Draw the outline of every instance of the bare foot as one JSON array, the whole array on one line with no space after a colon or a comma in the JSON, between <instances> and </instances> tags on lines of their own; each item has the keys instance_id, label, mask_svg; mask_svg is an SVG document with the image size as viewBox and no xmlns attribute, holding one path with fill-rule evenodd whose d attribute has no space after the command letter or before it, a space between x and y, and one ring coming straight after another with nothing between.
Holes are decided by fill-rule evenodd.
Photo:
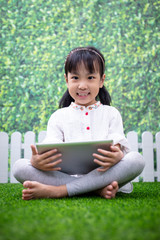
<instances>
[{"instance_id":1,"label":"bare foot","mask_svg":"<svg viewBox=\"0 0 160 240\"><path fill-rule=\"evenodd\" d=\"M28 200L38 198L55 198L66 197L68 195L66 186L65 185L59 186L54 186L42 184L38 182L34 181L25 181L23 184L24 188L26 188L27 189L23 189L22 194L22 199L24 200Z\"/></svg>"},{"instance_id":2,"label":"bare foot","mask_svg":"<svg viewBox=\"0 0 160 240\"><path fill-rule=\"evenodd\" d=\"M101 197L108 199L115 198L117 192L119 188L118 183L119 182L113 181L111 184L102 189L97 192Z\"/></svg>"}]
</instances>

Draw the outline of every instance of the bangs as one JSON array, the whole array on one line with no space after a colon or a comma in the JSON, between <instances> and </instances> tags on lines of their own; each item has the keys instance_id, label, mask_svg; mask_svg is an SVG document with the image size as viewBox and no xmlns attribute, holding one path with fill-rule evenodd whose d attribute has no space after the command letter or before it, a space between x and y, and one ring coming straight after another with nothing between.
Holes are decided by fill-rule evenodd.
<instances>
[{"instance_id":1,"label":"bangs","mask_svg":"<svg viewBox=\"0 0 160 240\"><path fill-rule=\"evenodd\" d=\"M79 51L76 51L69 55L65 64L65 73L67 76L68 72L78 72L78 69L81 64L84 64L85 67L89 73L93 73L97 71L99 71L101 76L103 75L103 72L101 60L97 55L92 52L86 51L87 50L83 50Z\"/></svg>"}]
</instances>

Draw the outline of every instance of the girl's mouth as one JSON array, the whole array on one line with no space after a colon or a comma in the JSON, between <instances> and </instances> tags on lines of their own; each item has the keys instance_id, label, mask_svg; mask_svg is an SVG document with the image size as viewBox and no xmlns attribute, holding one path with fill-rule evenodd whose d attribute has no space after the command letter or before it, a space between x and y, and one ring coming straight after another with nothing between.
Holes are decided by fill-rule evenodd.
<instances>
[{"instance_id":1,"label":"girl's mouth","mask_svg":"<svg viewBox=\"0 0 160 240\"><path fill-rule=\"evenodd\" d=\"M89 93L78 93L76 94L80 97L85 97L89 95L91 93L87 92Z\"/></svg>"}]
</instances>

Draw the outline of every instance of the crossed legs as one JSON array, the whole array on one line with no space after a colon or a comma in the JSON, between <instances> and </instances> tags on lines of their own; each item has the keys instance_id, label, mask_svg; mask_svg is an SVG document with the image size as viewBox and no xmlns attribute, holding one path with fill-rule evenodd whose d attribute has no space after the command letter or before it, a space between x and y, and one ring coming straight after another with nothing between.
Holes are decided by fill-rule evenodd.
<instances>
[{"instance_id":1,"label":"crossed legs","mask_svg":"<svg viewBox=\"0 0 160 240\"><path fill-rule=\"evenodd\" d=\"M98 172L96 169L81 177L77 178L64 173L55 171L51 172L47 172L41 171L35 168L31 165L29 160L19 160L15 163L14 170L14 175L17 180L21 182L26 189L23 190L22 197L23 199L28 200L34 198L57 198L69 196L73 196L94 191L101 196L107 198L115 197L116 192L117 192L119 187L121 187L127 183L132 180L141 173L144 167L144 161L142 157L139 153L135 152L130 152L117 164L105 172Z\"/></svg>"}]
</instances>

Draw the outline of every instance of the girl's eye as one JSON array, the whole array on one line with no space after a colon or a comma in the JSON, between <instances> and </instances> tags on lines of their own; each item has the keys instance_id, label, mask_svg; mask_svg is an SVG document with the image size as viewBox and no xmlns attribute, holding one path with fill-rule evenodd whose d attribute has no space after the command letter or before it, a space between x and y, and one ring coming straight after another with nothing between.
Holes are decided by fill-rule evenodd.
<instances>
[{"instance_id":1,"label":"girl's eye","mask_svg":"<svg viewBox=\"0 0 160 240\"><path fill-rule=\"evenodd\" d=\"M79 78L76 76L72 76L72 79L77 80Z\"/></svg>"},{"instance_id":2,"label":"girl's eye","mask_svg":"<svg viewBox=\"0 0 160 240\"><path fill-rule=\"evenodd\" d=\"M88 79L94 79L94 77L93 76L89 76Z\"/></svg>"}]
</instances>

